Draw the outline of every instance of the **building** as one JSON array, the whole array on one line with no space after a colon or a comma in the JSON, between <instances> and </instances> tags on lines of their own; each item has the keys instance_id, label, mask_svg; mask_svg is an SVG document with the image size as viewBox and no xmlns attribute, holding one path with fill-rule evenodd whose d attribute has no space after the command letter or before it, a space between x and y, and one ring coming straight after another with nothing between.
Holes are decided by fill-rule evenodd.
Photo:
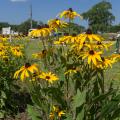
<instances>
[{"instance_id":1,"label":"building","mask_svg":"<svg viewBox=\"0 0 120 120\"><path fill-rule=\"evenodd\" d=\"M6 28L2 28L2 34L5 35L11 35L9 34L14 35L18 35L19 33L12 30L11 31L11 27L4 27Z\"/></svg>"}]
</instances>

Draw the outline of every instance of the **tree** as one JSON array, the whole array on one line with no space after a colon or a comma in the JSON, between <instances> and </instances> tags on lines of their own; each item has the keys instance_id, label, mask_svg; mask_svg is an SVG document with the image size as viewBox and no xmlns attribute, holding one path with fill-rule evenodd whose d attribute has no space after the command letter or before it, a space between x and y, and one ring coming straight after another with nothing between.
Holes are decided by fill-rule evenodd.
<instances>
[{"instance_id":1,"label":"tree","mask_svg":"<svg viewBox=\"0 0 120 120\"><path fill-rule=\"evenodd\" d=\"M70 34L75 34L73 33L78 34L84 31L85 31L85 27L74 23L68 23L70 24L66 27L62 28L62 30L61 31L65 33L69 33L69 28L70 30Z\"/></svg>"},{"instance_id":2,"label":"tree","mask_svg":"<svg viewBox=\"0 0 120 120\"><path fill-rule=\"evenodd\" d=\"M109 32L113 32L114 33L120 32L120 24L116 24L118 25L114 25L109 28Z\"/></svg>"},{"instance_id":3,"label":"tree","mask_svg":"<svg viewBox=\"0 0 120 120\"><path fill-rule=\"evenodd\" d=\"M31 19L29 19L25 21L19 25L18 31L23 33L24 34L28 34L28 31L31 27L30 23L31 25L30 20ZM37 28L38 24L38 22L34 20L32 20L32 24L33 28Z\"/></svg>"},{"instance_id":4,"label":"tree","mask_svg":"<svg viewBox=\"0 0 120 120\"><path fill-rule=\"evenodd\" d=\"M3 27L9 27L10 26L9 23L5 22L0 22L0 31L1 31Z\"/></svg>"},{"instance_id":5,"label":"tree","mask_svg":"<svg viewBox=\"0 0 120 120\"><path fill-rule=\"evenodd\" d=\"M111 13L112 6L111 3L104 0L103 1L95 5L89 10L86 12L82 14L84 19L88 21L89 27L95 32L99 32L97 31L103 32L107 32L107 29L111 26L113 21L115 20L115 16Z\"/></svg>"},{"instance_id":6,"label":"tree","mask_svg":"<svg viewBox=\"0 0 120 120\"><path fill-rule=\"evenodd\" d=\"M18 31L19 25L10 25L11 29L14 31Z\"/></svg>"}]
</instances>

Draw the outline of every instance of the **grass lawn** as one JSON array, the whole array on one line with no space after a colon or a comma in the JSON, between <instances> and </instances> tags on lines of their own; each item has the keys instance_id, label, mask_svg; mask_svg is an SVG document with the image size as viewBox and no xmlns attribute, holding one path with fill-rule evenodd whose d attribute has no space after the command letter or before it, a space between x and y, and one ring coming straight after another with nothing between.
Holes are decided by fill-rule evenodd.
<instances>
[{"instance_id":1,"label":"grass lawn","mask_svg":"<svg viewBox=\"0 0 120 120\"><path fill-rule=\"evenodd\" d=\"M119 87L119 90L120 88L119 86L120 86L120 61L116 62L118 63L113 64L112 68L107 69L105 72L105 78L107 83L109 84L112 79L114 84L116 87ZM115 52L115 45L113 45L108 53L107 51L106 54L107 55L111 54Z\"/></svg>"}]
</instances>

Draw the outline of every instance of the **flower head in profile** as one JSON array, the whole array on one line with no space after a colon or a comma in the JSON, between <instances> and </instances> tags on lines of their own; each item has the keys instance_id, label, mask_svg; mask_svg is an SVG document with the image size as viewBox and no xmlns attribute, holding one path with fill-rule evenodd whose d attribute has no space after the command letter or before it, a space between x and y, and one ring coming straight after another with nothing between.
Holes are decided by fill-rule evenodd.
<instances>
[{"instance_id":1,"label":"flower head in profile","mask_svg":"<svg viewBox=\"0 0 120 120\"><path fill-rule=\"evenodd\" d=\"M42 72L39 76L39 78L40 78L49 82L49 83L53 83L53 82L58 80L59 78L54 74L50 72L46 73Z\"/></svg>"},{"instance_id":2,"label":"flower head in profile","mask_svg":"<svg viewBox=\"0 0 120 120\"><path fill-rule=\"evenodd\" d=\"M93 34L91 29L87 29L86 33L78 35L79 36L79 40L83 43L87 40L91 42L95 41L99 41L100 42L104 40L105 39L100 36L101 35Z\"/></svg>"},{"instance_id":3,"label":"flower head in profile","mask_svg":"<svg viewBox=\"0 0 120 120\"><path fill-rule=\"evenodd\" d=\"M111 45L112 47L113 43L108 42L110 43L104 43L101 41L102 42L98 41L96 42L98 43L94 44L94 47L101 50L105 49L108 50Z\"/></svg>"},{"instance_id":4,"label":"flower head in profile","mask_svg":"<svg viewBox=\"0 0 120 120\"><path fill-rule=\"evenodd\" d=\"M68 24L65 22L61 20L56 18L57 19L52 19L48 21L48 24L50 28L56 31L57 31L58 28L66 27Z\"/></svg>"},{"instance_id":5,"label":"flower head in profile","mask_svg":"<svg viewBox=\"0 0 120 120\"><path fill-rule=\"evenodd\" d=\"M46 24L42 26L37 27L39 28L38 29L32 30L29 34L28 36L33 37L46 37L50 36L51 32L51 28L48 28L50 27Z\"/></svg>"},{"instance_id":6,"label":"flower head in profile","mask_svg":"<svg viewBox=\"0 0 120 120\"><path fill-rule=\"evenodd\" d=\"M111 54L113 55L109 56L109 58L115 61L116 61L120 60L120 54Z\"/></svg>"},{"instance_id":7,"label":"flower head in profile","mask_svg":"<svg viewBox=\"0 0 120 120\"><path fill-rule=\"evenodd\" d=\"M108 57L104 58L106 57L101 57L102 61L99 61L96 66L98 68L105 69L110 66L112 69L112 64L116 62L115 61L111 59L109 58L111 57Z\"/></svg>"},{"instance_id":8,"label":"flower head in profile","mask_svg":"<svg viewBox=\"0 0 120 120\"><path fill-rule=\"evenodd\" d=\"M20 75L20 78L22 81L27 78L29 78L31 76L31 72L33 75L34 72L38 72L38 68L36 64L31 65L30 63L25 63L25 65L21 67L18 71L15 72L14 77L14 78L18 78Z\"/></svg>"},{"instance_id":9,"label":"flower head in profile","mask_svg":"<svg viewBox=\"0 0 120 120\"><path fill-rule=\"evenodd\" d=\"M59 14L60 18L62 18L62 17L66 19L67 19L67 18L72 20L76 18L76 17L80 17L82 20L82 16L76 12L72 10L74 9L70 8L69 9L64 11L60 13Z\"/></svg>"},{"instance_id":10,"label":"flower head in profile","mask_svg":"<svg viewBox=\"0 0 120 120\"><path fill-rule=\"evenodd\" d=\"M67 75L65 74L73 74L78 72L79 71L80 71L79 67L74 67L76 66L70 68L63 74Z\"/></svg>"},{"instance_id":11,"label":"flower head in profile","mask_svg":"<svg viewBox=\"0 0 120 120\"><path fill-rule=\"evenodd\" d=\"M65 112L62 110L61 109L59 106L55 105L54 105L52 109L52 111L51 111L49 116L50 120L59 119L64 115L65 115Z\"/></svg>"},{"instance_id":12,"label":"flower head in profile","mask_svg":"<svg viewBox=\"0 0 120 120\"><path fill-rule=\"evenodd\" d=\"M40 59L45 58L46 54L47 54L47 50L43 50L37 53L32 54L33 58L37 58Z\"/></svg>"},{"instance_id":13,"label":"flower head in profile","mask_svg":"<svg viewBox=\"0 0 120 120\"><path fill-rule=\"evenodd\" d=\"M66 32L64 36L59 38L59 40L54 42L54 44L63 44L64 43L69 44L74 43L79 39L77 35L75 34L70 35L67 33Z\"/></svg>"}]
</instances>

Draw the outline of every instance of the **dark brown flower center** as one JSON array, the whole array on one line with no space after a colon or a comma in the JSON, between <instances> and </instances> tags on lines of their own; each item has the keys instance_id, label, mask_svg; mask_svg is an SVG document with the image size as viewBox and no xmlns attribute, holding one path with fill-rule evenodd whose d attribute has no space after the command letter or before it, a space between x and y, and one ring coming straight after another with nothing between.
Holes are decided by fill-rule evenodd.
<instances>
[{"instance_id":1,"label":"dark brown flower center","mask_svg":"<svg viewBox=\"0 0 120 120\"><path fill-rule=\"evenodd\" d=\"M101 58L104 63L105 59L104 56L103 58L102 56Z\"/></svg>"},{"instance_id":2,"label":"dark brown flower center","mask_svg":"<svg viewBox=\"0 0 120 120\"><path fill-rule=\"evenodd\" d=\"M97 44L97 45L101 45L102 43L98 41Z\"/></svg>"},{"instance_id":3,"label":"dark brown flower center","mask_svg":"<svg viewBox=\"0 0 120 120\"><path fill-rule=\"evenodd\" d=\"M83 42L84 45L87 43Z\"/></svg>"},{"instance_id":4,"label":"dark brown flower center","mask_svg":"<svg viewBox=\"0 0 120 120\"><path fill-rule=\"evenodd\" d=\"M6 58L2 59L6 62L8 62L8 58Z\"/></svg>"},{"instance_id":5,"label":"dark brown flower center","mask_svg":"<svg viewBox=\"0 0 120 120\"><path fill-rule=\"evenodd\" d=\"M48 24L44 24L44 28L49 28L49 25Z\"/></svg>"},{"instance_id":6,"label":"dark brown flower center","mask_svg":"<svg viewBox=\"0 0 120 120\"><path fill-rule=\"evenodd\" d=\"M86 32L86 34L92 34L92 30L91 29L87 29Z\"/></svg>"},{"instance_id":7,"label":"dark brown flower center","mask_svg":"<svg viewBox=\"0 0 120 120\"><path fill-rule=\"evenodd\" d=\"M56 19L56 21L60 19L56 18L55 21Z\"/></svg>"},{"instance_id":8,"label":"dark brown flower center","mask_svg":"<svg viewBox=\"0 0 120 120\"><path fill-rule=\"evenodd\" d=\"M74 32L72 35L72 37L76 37L77 36Z\"/></svg>"},{"instance_id":9,"label":"dark brown flower center","mask_svg":"<svg viewBox=\"0 0 120 120\"><path fill-rule=\"evenodd\" d=\"M42 29L42 27L43 26L39 25L38 24L37 29Z\"/></svg>"},{"instance_id":10,"label":"dark brown flower center","mask_svg":"<svg viewBox=\"0 0 120 120\"><path fill-rule=\"evenodd\" d=\"M72 70L76 70L76 67L74 66L73 65Z\"/></svg>"},{"instance_id":11,"label":"dark brown flower center","mask_svg":"<svg viewBox=\"0 0 120 120\"><path fill-rule=\"evenodd\" d=\"M46 76L46 79L50 79L50 76Z\"/></svg>"},{"instance_id":12,"label":"dark brown flower center","mask_svg":"<svg viewBox=\"0 0 120 120\"><path fill-rule=\"evenodd\" d=\"M73 12L73 9L71 8L69 8L68 11Z\"/></svg>"},{"instance_id":13,"label":"dark brown flower center","mask_svg":"<svg viewBox=\"0 0 120 120\"><path fill-rule=\"evenodd\" d=\"M90 50L89 53L90 55L94 55L94 51L92 50Z\"/></svg>"},{"instance_id":14,"label":"dark brown flower center","mask_svg":"<svg viewBox=\"0 0 120 120\"><path fill-rule=\"evenodd\" d=\"M46 54L47 51L46 50L42 50L42 54Z\"/></svg>"},{"instance_id":15,"label":"dark brown flower center","mask_svg":"<svg viewBox=\"0 0 120 120\"><path fill-rule=\"evenodd\" d=\"M82 53L83 49L83 48L81 48L80 50Z\"/></svg>"},{"instance_id":16,"label":"dark brown flower center","mask_svg":"<svg viewBox=\"0 0 120 120\"><path fill-rule=\"evenodd\" d=\"M36 77L37 75L37 73L35 71L33 74L33 77Z\"/></svg>"},{"instance_id":17,"label":"dark brown flower center","mask_svg":"<svg viewBox=\"0 0 120 120\"><path fill-rule=\"evenodd\" d=\"M25 68L27 68L31 66L31 64L29 63L25 63Z\"/></svg>"},{"instance_id":18,"label":"dark brown flower center","mask_svg":"<svg viewBox=\"0 0 120 120\"><path fill-rule=\"evenodd\" d=\"M64 36L68 36L70 34L68 33L64 33Z\"/></svg>"},{"instance_id":19,"label":"dark brown flower center","mask_svg":"<svg viewBox=\"0 0 120 120\"><path fill-rule=\"evenodd\" d=\"M16 49L17 52L20 52L18 51L20 50Z\"/></svg>"}]
</instances>

